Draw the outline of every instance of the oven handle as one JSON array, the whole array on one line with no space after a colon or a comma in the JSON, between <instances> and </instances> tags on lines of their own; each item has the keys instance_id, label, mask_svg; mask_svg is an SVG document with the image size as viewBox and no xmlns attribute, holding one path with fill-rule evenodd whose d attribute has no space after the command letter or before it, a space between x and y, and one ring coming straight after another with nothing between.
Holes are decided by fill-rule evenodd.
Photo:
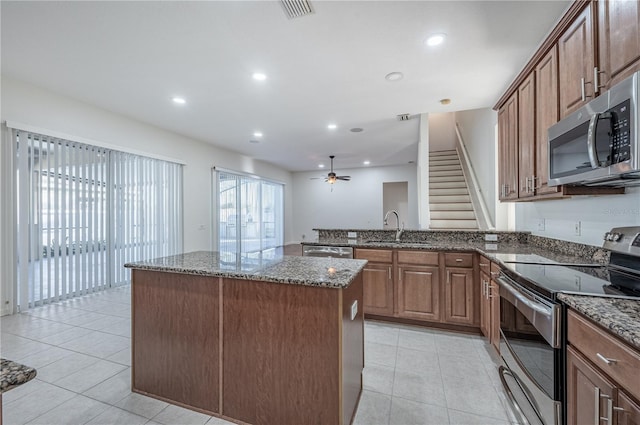
<instances>
[{"instance_id":1,"label":"oven handle","mask_svg":"<svg viewBox=\"0 0 640 425\"><path fill-rule=\"evenodd\" d=\"M590 162L593 169L599 168L600 164L597 155L596 139L597 124L600 114L596 112L591 118L589 123L587 137L587 148Z\"/></svg>"},{"instance_id":2,"label":"oven handle","mask_svg":"<svg viewBox=\"0 0 640 425\"><path fill-rule=\"evenodd\" d=\"M516 288L510 283L501 275L498 279L503 288L513 295L517 300L521 302L526 306L535 311L543 315L548 316L552 316L553 312L552 308L544 304L535 301L531 299L524 294Z\"/></svg>"}]
</instances>

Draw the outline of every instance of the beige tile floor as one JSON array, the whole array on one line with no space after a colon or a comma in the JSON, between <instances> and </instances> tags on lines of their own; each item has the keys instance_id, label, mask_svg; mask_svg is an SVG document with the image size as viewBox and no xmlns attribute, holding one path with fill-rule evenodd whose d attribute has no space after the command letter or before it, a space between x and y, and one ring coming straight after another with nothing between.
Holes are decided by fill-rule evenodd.
<instances>
[{"instance_id":1,"label":"beige tile floor","mask_svg":"<svg viewBox=\"0 0 640 425\"><path fill-rule=\"evenodd\" d=\"M38 374L34 380L3 395L4 425L31 424L55 425L62 424L109 424L220 425L228 422L133 393L130 388L130 286L126 286L33 309L26 313L0 318L1 328L0 352L2 356L37 368ZM365 354L364 389L355 421L358 425L463 424L509 424L513 419L497 376L496 359L488 345L479 337L378 322L367 322L365 326Z\"/></svg>"}]
</instances>

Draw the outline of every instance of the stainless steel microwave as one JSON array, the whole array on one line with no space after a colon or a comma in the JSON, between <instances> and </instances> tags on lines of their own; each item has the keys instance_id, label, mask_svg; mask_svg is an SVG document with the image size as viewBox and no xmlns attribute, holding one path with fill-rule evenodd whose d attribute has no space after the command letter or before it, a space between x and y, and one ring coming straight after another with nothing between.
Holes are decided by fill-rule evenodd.
<instances>
[{"instance_id":1,"label":"stainless steel microwave","mask_svg":"<svg viewBox=\"0 0 640 425\"><path fill-rule=\"evenodd\" d=\"M629 186L640 185L640 170L638 126L639 120L638 101L640 97L640 71L614 86L608 91L594 99L573 113L552 126L548 129L548 149L549 185L554 186L562 184L597 186Z\"/></svg>"}]
</instances>

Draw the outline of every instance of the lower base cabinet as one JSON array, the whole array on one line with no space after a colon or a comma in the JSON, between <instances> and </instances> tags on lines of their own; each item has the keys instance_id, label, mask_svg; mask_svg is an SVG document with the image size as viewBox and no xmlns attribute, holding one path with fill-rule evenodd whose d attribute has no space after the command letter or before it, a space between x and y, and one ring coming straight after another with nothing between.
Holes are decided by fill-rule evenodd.
<instances>
[{"instance_id":1,"label":"lower base cabinet","mask_svg":"<svg viewBox=\"0 0 640 425\"><path fill-rule=\"evenodd\" d=\"M430 321L440 321L440 282L439 269L437 266L425 267L411 266L409 267L399 267L397 290L397 309L398 317Z\"/></svg>"},{"instance_id":2,"label":"lower base cabinet","mask_svg":"<svg viewBox=\"0 0 640 425\"><path fill-rule=\"evenodd\" d=\"M387 315L393 314L393 290L392 269L392 265L369 263L363 270L364 292L363 304L365 312L370 314Z\"/></svg>"},{"instance_id":3,"label":"lower base cabinet","mask_svg":"<svg viewBox=\"0 0 640 425\"><path fill-rule=\"evenodd\" d=\"M446 277L444 287L444 302L445 306L444 311L444 320L448 323L452 323L470 325L474 325L474 276L473 269L448 267L445 269Z\"/></svg>"}]
</instances>

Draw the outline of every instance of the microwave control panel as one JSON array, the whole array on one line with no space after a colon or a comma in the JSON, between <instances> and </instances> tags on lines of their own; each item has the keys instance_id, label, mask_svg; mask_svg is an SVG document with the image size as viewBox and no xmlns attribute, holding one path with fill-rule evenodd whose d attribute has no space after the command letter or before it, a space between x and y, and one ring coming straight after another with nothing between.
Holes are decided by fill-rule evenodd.
<instances>
[{"instance_id":1,"label":"microwave control panel","mask_svg":"<svg viewBox=\"0 0 640 425\"><path fill-rule=\"evenodd\" d=\"M631 129L630 125L631 119L631 113L630 100L627 100L608 110L612 116L610 140L610 146L612 163L619 163L630 159L631 155Z\"/></svg>"}]
</instances>

